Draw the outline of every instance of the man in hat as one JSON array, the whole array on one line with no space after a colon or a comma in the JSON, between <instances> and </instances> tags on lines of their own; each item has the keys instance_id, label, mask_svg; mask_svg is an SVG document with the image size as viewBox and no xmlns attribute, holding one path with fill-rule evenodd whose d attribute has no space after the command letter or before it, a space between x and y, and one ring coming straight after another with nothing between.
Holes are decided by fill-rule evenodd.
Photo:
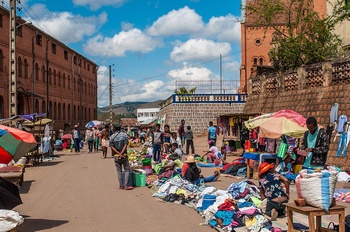
<instances>
[{"instance_id":1,"label":"man in hat","mask_svg":"<svg viewBox=\"0 0 350 232\"><path fill-rule=\"evenodd\" d=\"M109 144L113 153L115 161L116 171L117 169L118 180L120 185L119 189L133 190L133 187L128 185L129 181L129 177L130 167L128 158L127 153L128 138L126 133L123 131L121 131L121 127L118 123L113 125L114 129L114 133L110 138L110 142ZM122 176L122 168L124 168L125 172L125 178L123 181Z\"/></svg>"},{"instance_id":2,"label":"man in hat","mask_svg":"<svg viewBox=\"0 0 350 232\"><path fill-rule=\"evenodd\" d=\"M74 142L74 146L75 152L80 152L80 145L81 135L80 131L78 127L78 125L74 125L74 128L72 132L72 137Z\"/></svg>"},{"instance_id":3,"label":"man in hat","mask_svg":"<svg viewBox=\"0 0 350 232\"><path fill-rule=\"evenodd\" d=\"M283 216L285 208L285 203L288 203L289 195L289 181L283 176L275 172L274 167L276 166L272 163L263 162L259 167L259 178L260 178L259 182L260 194L263 199L267 198L267 203L266 210L265 214L270 217L271 217L271 221L275 221L278 216ZM282 184L283 182L286 188L286 192L283 188Z\"/></svg>"}]
</instances>

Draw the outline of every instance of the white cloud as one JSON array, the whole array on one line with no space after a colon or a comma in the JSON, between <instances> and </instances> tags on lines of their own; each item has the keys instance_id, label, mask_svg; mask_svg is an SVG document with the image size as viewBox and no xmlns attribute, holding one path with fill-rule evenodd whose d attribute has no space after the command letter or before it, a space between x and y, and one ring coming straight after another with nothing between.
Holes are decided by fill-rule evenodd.
<instances>
[{"instance_id":1,"label":"white cloud","mask_svg":"<svg viewBox=\"0 0 350 232\"><path fill-rule=\"evenodd\" d=\"M121 22L122 30L122 31L126 31L130 30L134 28L134 25L131 23L125 21Z\"/></svg>"},{"instance_id":2,"label":"white cloud","mask_svg":"<svg viewBox=\"0 0 350 232\"><path fill-rule=\"evenodd\" d=\"M108 66L100 66L97 73L97 80L98 90L97 88L98 94L98 106L105 106L109 105L109 71L107 67Z\"/></svg>"},{"instance_id":3,"label":"white cloud","mask_svg":"<svg viewBox=\"0 0 350 232\"><path fill-rule=\"evenodd\" d=\"M119 7L123 5L127 0L73 0L73 3L76 5L83 6L87 6L91 8L89 9L96 10L104 6L108 6Z\"/></svg>"},{"instance_id":4,"label":"white cloud","mask_svg":"<svg viewBox=\"0 0 350 232\"><path fill-rule=\"evenodd\" d=\"M235 61L231 61L233 62L227 62L223 64L223 67L225 71L234 72L238 72L240 68L240 63Z\"/></svg>"},{"instance_id":5,"label":"white cloud","mask_svg":"<svg viewBox=\"0 0 350 232\"><path fill-rule=\"evenodd\" d=\"M173 70L169 71L168 76L172 79L176 81L208 81L211 79L215 78L215 76L212 72L212 71L205 67L192 67L186 62L183 63L183 68Z\"/></svg>"},{"instance_id":6,"label":"white cloud","mask_svg":"<svg viewBox=\"0 0 350 232\"><path fill-rule=\"evenodd\" d=\"M167 36L172 35L191 34L198 33L203 30L204 26L201 16L199 15L193 10L186 6L178 10L172 10L167 14L162 16L155 22L153 24L148 30L148 34L155 36Z\"/></svg>"},{"instance_id":7,"label":"white cloud","mask_svg":"<svg viewBox=\"0 0 350 232\"><path fill-rule=\"evenodd\" d=\"M86 36L91 36L98 30L100 26L107 22L107 14L104 12L97 16L84 17L80 15L74 15L70 12L52 12L47 9L45 5L41 4L34 4L32 9L39 18L40 16L40 20L30 18L26 19L30 21L36 26L64 43L77 42L81 41Z\"/></svg>"},{"instance_id":8,"label":"white cloud","mask_svg":"<svg viewBox=\"0 0 350 232\"><path fill-rule=\"evenodd\" d=\"M240 23L238 18L230 14L226 16L214 17L211 18L206 26L203 34L207 36L213 37L217 39L219 41L231 42L235 42L239 43L240 42L241 32L240 27Z\"/></svg>"},{"instance_id":9,"label":"white cloud","mask_svg":"<svg viewBox=\"0 0 350 232\"><path fill-rule=\"evenodd\" d=\"M217 43L211 40L199 39L191 39L184 43L174 47L170 55L171 59L176 62L187 61L191 60L202 61L211 59L218 58L220 54L225 55L231 51L231 47L229 43Z\"/></svg>"},{"instance_id":10,"label":"white cloud","mask_svg":"<svg viewBox=\"0 0 350 232\"><path fill-rule=\"evenodd\" d=\"M101 35L95 37L91 39L84 45L84 49L86 53L93 55L105 56L107 57L120 56L118 57L125 56L126 51L138 52L143 53L147 53L162 45L161 41L153 38L145 34L140 30L136 28L128 31L123 31L111 38L101 36Z\"/></svg>"}]
</instances>

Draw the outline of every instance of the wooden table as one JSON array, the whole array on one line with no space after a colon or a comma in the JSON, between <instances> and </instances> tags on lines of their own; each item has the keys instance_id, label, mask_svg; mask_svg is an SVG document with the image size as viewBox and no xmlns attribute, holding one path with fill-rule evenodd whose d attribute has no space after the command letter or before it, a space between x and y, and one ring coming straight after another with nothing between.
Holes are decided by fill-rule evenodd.
<instances>
[{"instance_id":1,"label":"wooden table","mask_svg":"<svg viewBox=\"0 0 350 232\"><path fill-rule=\"evenodd\" d=\"M24 177L24 174L25 168L23 168L22 171L17 172L8 172L0 173L0 177L2 177L7 180L17 185L18 186L22 186L23 181Z\"/></svg>"},{"instance_id":2,"label":"wooden table","mask_svg":"<svg viewBox=\"0 0 350 232\"><path fill-rule=\"evenodd\" d=\"M345 232L345 208L347 207L340 205L336 205L330 208L328 212L320 208L313 207L309 206L301 207L295 205L295 203L289 203L284 205L286 205L286 206L288 218L288 232L295 232L299 231L293 228L293 212L303 214L308 216L309 226L309 231L321 232L322 231L330 231L328 232L334 231L322 227L321 222L321 217L324 215L338 215L339 217L339 232ZM315 216L316 218L316 225L315 222Z\"/></svg>"}]
</instances>

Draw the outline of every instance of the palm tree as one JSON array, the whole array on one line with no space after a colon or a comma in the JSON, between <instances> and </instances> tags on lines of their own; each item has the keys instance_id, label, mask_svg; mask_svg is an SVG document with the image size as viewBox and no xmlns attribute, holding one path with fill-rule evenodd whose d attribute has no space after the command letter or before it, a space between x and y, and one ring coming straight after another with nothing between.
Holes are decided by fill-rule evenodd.
<instances>
[{"instance_id":1,"label":"palm tree","mask_svg":"<svg viewBox=\"0 0 350 232\"><path fill-rule=\"evenodd\" d=\"M188 90L184 87L182 87L180 88L175 90L174 93L177 95L184 95L191 94L195 94L197 87L192 88Z\"/></svg>"}]
</instances>

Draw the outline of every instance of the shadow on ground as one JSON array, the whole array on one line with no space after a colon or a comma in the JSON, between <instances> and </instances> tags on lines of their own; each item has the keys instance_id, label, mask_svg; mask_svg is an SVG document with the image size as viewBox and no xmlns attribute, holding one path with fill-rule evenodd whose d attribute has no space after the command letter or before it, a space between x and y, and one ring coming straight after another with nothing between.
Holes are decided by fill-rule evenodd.
<instances>
[{"instance_id":1,"label":"shadow on ground","mask_svg":"<svg viewBox=\"0 0 350 232\"><path fill-rule=\"evenodd\" d=\"M36 166L37 167L49 166L58 165L58 164L64 162L62 161L51 160L49 161L45 161Z\"/></svg>"},{"instance_id":2,"label":"shadow on ground","mask_svg":"<svg viewBox=\"0 0 350 232\"><path fill-rule=\"evenodd\" d=\"M28 216L22 216L26 219L24 219L24 223L19 226L18 225L18 230L21 231L30 232L34 232L49 229L56 227L58 227L69 222L68 220L58 220L40 219L28 218Z\"/></svg>"},{"instance_id":3,"label":"shadow on ground","mask_svg":"<svg viewBox=\"0 0 350 232\"><path fill-rule=\"evenodd\" d=\"M25 180L27 181L23 181L22 185L19 189L20 194L27 194L29 191L33 181L34 182L36 181L34 180Z\"/></svg>"}]
</instances>

